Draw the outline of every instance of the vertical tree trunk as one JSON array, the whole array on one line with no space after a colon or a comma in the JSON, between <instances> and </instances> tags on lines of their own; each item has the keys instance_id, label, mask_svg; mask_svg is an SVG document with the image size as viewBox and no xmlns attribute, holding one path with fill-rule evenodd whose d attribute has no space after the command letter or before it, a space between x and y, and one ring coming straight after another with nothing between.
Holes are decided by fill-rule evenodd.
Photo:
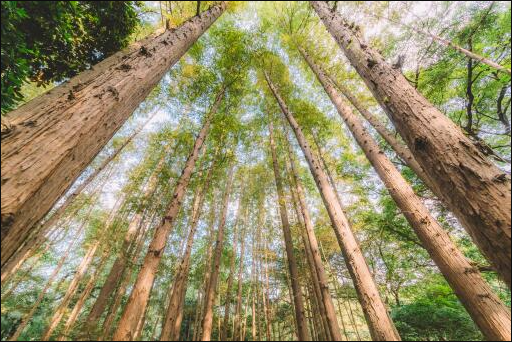
<instances>
[{"instance_id":1,"label":"vertical tree trunk","mask_svg":"<svg viewBox=\"0 0 512 342\"><path fill-rule=\"evenodd\" d=\"M185 297L188 280L188 275L190 267L190 260L195 233L201 216L205 197L208 192L215 165L215 158L210 167L203 185L198 191L194 199L191 220L190 229L187 240L186 249L176 273L175 279L171 289L166 315L163 322L160 340L165 341L175 341L179 339L181 323L180 317L182 317L183 305Z\"/></svg>"},{"instance_id":2,"label":"vertical tree trunk","mask_svg":"<svg viewBox=\"0 0 512 342\"><path fill-rule=\"evenodd\" d=\"M295 193L296 193L308 241L307 245L310 249L315 271L316 271L316 278L319 284L321 291L321 296L319 299L323 302L323 306L325 309L325 315L329 332L333 340L338 341L342 340L342 335L338 323L335 308L329 290L328 281L322 262L314 229L306 202L303 188L298 176L290 144L287 141L288 155L290 164L292 180L293 180L292 184L295 188Z\"/></svg>"},{"instance_id":3,"label":"vertical tree trunk","mask_svg":"<svg viewBox=\"0 0 512 342\"><path fill-rule=\"evenodd\" d=\"M441 226L430 214L428 210L416 195L411 187L373 139L372 137L332 85L322 71L312 60L308 54L302 51L304 58L316 76L359 145L383 182L397 205L452 288L486 338L490 340L511 340L511 322L510 311L491 290L476 268L472 266Z\"/></svg>"},{"instance_id":4,"label":"vertical tree trunk","mask_svg":"<svg viewBox=\"0 0 512 342\"><path fill-rule=\"evenodd\" d=\"M136 43L124 50L117 53L78 75L69 81L31 101L8 115L14 127L8 135L3 134L1 142L1 174L2 192L1 215L1 264L5 263L26 239L36 223L43 217L148 94L164 75L225 10L227 3L221 2L201 14L188 20L178 28Z\"/></svg>"},{"instance_id":5,"label":"vertical tree trunk","mask_svg":"<svg viewBox=\"0 0 512 342\"><path fill-rule=\"evenodd\" d=\"M387 63L380 54L366 44L360 36L351 30L338 13L331 12L326 2L310 1L311 4L329 31L392 121L420 165L429 172L435 192L440 194L443 201L461 222L471 236L473 240L510 288L511 284L511 204L510 177L494 165L464 134L459 127L437 109L415 89L408 82L402 74Z\"/></svg>"},{"instance_id":6,"label":"vertical tree trunk","mask_svg":"<svg viewBox=\"0 0 512 342\"><path fill-rule=\"evenodd\" d=\"M128 302L125 308L113 338L115 340L129 340L133 339L136 327L146 308L159 263L160 263L167 239L173 227L176 218L181 207L183 197L187 188L189 182L202 146L209 130L211 120L217 109L224 95L224 86L217 96L210 112L206 116L201 130L198 135L194 144L193 149L186 162L184 168L174 191L173 199L170 204L166 214L161 223L156 229L136 281Z\"/></svg>"},{"instance_id":7,"label":"vertical tree trunk","mask_svg":"<svg viewBox=\"0 0 512 342\"><path fill-rule=\"evenodd\" d=\"M222 212L219 223L213 261L208 289L205 296L203 317L202 322L201 341L209 341L211 336L213 319L213 307L220 268L221 258L224 245L224 230L228 208L229 198L230 197L233 180L234 161L229 170L222 202Z\"/></svg>"},{"instance_id":8,"label":"vertical tree trunk","mask_svg":"<svg viewBox=\"0 0 512 342\"><path fill-rule=\"evenodd\" d=\"M314 155L301 129L266 73L265 74L266 80L282 111L293 130L307 161L329 215L345 261L350 272L373 339L378 340L400 340L399 336L384 303L380 297L377 287L367 265L361 250L353 234L349 223L341 207L322 167L316 155Z\"/></svg>"},{"instance_id":9,"label":"vertical tree trunk","mask_svg":"<svg viewBox=\"0 0 512 342\"><path fill-rule=\"evenodd\" d=\"M288 270L290 275L293 294L293 300L295 311L295 317L297 324L299 341L304 341L311 340L309 334L304 316L304 308L302 298L302 294L299 282L297 264L293 251L293 244L285 201L284 192L277 157L273 135L273 127L271 122L269 122L269 129L270 147L273 164L274 176L277 190L279 211L281 219L283 233L288 264Z\"/></svg>"},{"instance_id":10,"label":"vertical tree trunk","mask_svg":"<svg viewBox=\"0 0 512 342\"><path fill-rule=\"evenodd\" d=\"M229 337L229 332L228 327L230 319L231 297L232 288L233 284L233 276L235 272L235 266L237 246L239 237L238 238L238 233L240 218L242 212L243 200L241 197L240 201L233 235L233 255L230 262L227 291L226 294L224 316L224 320L220 332L219 339L228 341Z\"/></svg>"},{"instance_id":11,"label":"vertical tree trunk","mask_svg":"<svg viewBox=\"0 0 512 342\"><path fill-rule=\"evenodd\" d=\"M130 247L137 236L139 231L142 227L141 223L143 218L143 213L136 212L131 219L121 247L121 253L114 262L108 276L99 293L91 310L86 319L86 330L92 330L96 326L108 303L109 299L114 292L119 282L121 281L122 275L125 270L129 257ZM151 176L143 196L149 200L155 192L159 175L165 164L165 158L170 147L170 144L165 148L161 158Z\"/></svg>"}]
</instances>

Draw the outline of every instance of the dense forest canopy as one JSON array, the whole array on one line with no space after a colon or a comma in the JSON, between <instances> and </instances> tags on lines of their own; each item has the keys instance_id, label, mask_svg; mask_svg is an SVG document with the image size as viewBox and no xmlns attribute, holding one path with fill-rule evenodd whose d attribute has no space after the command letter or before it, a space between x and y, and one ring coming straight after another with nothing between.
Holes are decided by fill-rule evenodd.
<instances>
[{"instance_id":1,"label":"dense forest canopy","mask_svg":"<svg viewBox=\"0 0 512 342\"><path fill-rule=\"evenodd\" d=\"M2 149L2 281L1 340L454 340L511 340L511 268L510 173L511 155L511 3L496 1L451 2L229 1L2 1L1 27Z\"/></svg>"}]
</instances>

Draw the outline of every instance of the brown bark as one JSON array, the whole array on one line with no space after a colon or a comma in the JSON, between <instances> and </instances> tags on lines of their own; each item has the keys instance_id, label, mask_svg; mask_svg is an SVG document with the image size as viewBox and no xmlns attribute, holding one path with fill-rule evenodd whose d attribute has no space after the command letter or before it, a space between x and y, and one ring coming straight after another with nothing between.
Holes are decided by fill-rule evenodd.
<instances>
[{"instance_id":1,"label":"brown bark","mask_svg":"<svg viewBox=\"0 0 512 342\"><path fill-rule=\"evenodd\" d=\"M189 182L202 146L209 130L211 120L217 109L224 95L224 87L217 96L211 110L207 115L204 121L203 126L196 140L192 151L187 160L181 175L175 188L173 198L169 206L166 214L161 223L156 229L136 281L128 302L125 308L113 338L115 340L132 340L139 321L145 311L156 274L157 269L160 263L167 239L173 228L174 222L181 207L183 197L187 188Z\"/></svg>"},{"instance_id":2,"label":"brown bark","mask_svg":"<svg viewBox=\"0 0 512 342\"><path fill-rule=\"evenodd\" d=\"M86 319L86 330L90 330L94 328L98 322L106 307L109 299L114 292L122 276L129 258L129 251L134 239L138 236L138 231L142 227L141 223L143 218L143 214L139 212L136 212L131 219L121 247L121 253L114 262L108 276L99 293L93 306ZM150 199L156 190L157 181L160 173L165 164L165 158L171 144L167 145L161 158L150 178L148 182L148 185L144 193L144 198Z\"/></svg>"},{"instance_id":3,"label":"brown bark","mask_svg":"<svg viewBox=\"0 0 512 342\"><path fill-rule=\"evenodd\" d=\"M222 202L222 213L219 222L212 266L208 289L205 295L203 317L201 326L201 341L209 341L211 336L213 317L213 306L215 299L217 285L220 268L221 258L224 245L224 230L226 219L229 200L231 194L231 190L233 182L233 175L234 163L233 161L228 174Z\"/></svg>"},{"instance_id":4,"label":"brown bark","mask_svg":"<svg viewBox=\"0 0 512 342\"><path fill-rule=\"evenodd\" d=\"M486 338L490 340L511 340L511 319L509 310L491 290L476 268L472 266L441 226L430 214L427 208L415 194L411 187L373 139L362 123L355 115L321 70L312 60L308 54L302 51L305 59L328 95L350 131L383 182L397 205L452 288Z\"/></svg>"},{"instance_id":5,"label":"brown bark","mask_svg":"<svg viewBox=\"0 0 512 342\"><path fill-rule=\"evenodd\" d=\"M435 192L441 194L441 198L449 210L453 212L471 236L473 240L510 288L511 284L511 202L510 177L494 165L449 118L445 116L408 83L402 74L387 63L380 54L366 44L360 36L351 30L338 13L331 12L325 2L312 1L311 4L349 60L363 79L379 103L385 110L420 165L429 172Z\"/></svg>"},{"instance_id":6,"label":"brown bark","mask_svg":"<svg viewBox=\"0 0 512 342\"><path fill-rule=\"evenodd\" d=\"M226 9L226 3L222 2L188 20L179 27L136 43L108 58L86 71L8 114L13 130L7 135L2 135L1 146L1 175L2 193L1 216L1 264L5 263L27 238L34 225L44 216L113 135L171 67Z\"/></svg>"},{"instance_id":7,"label":"brown bark","mask_svg":"<svg viewBox=\"0 0 512 342\"><path fill-rule=\"evenodd\" d=\"M301 289L299 283L297 264L293 250L293 243L290 228L282 183L273 134L273 126L271 122L269 124L269 131L270 147L273 164L273 168L278 198L278 203L284 239L288 265L288 270L290 275L293 294L293 300L295 311L295 319L297 323L299 341L304 341L311 340L307 327L304 315L304 308Z\"/></svg>"},{"instance_id":8,"label":"brown bark","mask_svg":"<svg viewBox=\"0 0 512 342\"><path fill-rule=\"evenodd\" d=\"M203 185L196 194L193 203L190 228L187 240L186 249L181 261L176 272L174 282L171 288L166 315L163 322L160 340L165 341L175 341L179 339L183 304L185 297L189 273L191 252L196 231L202 211L205 196L209 188L215 164L215 158L210 167Z\"/></svg>"},{"instance_id":9,"label":"brown bark","mask_svg":"<svg viewBox=\"0 0 512 342\"><path fill-rule=\"evenodd\" d=\"M307 238L306 248L309 248L313 264L314 275L321 291L321 297L319 298L322 302L325 313L325 317L331 338L336 341L342 340L342 335L338 323L335 308L329 290L328 281L322 262L315 233L305 198L305 194L301 183L298 176L290 144L287 143L292 179L293 180L292 184L295 188L295 192L297 197Z\"/></svg>"},{"instance_id":10,"label":"brown bark","mask_svg":"<svg viewBox=\"0 0 512 342\"><path fill-rule=\"evenodd\" d=\"M331 186L317 156L313 154L309 145L301 129L266 73L265 74L266 80L282 111L293 130L307 161L333 225L334 231L353 281L373 339L378 340L399 340L400 338L392 321L385 305L380 296L376 285L353 233L349 222L336 198L335 192Z\"/></svg>"}]
</instances>

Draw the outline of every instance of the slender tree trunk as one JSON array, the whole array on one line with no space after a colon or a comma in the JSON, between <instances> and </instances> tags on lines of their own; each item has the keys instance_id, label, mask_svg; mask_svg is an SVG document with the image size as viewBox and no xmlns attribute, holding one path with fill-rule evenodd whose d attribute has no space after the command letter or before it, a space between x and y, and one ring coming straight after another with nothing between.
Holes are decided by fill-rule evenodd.
<instances>
[{"instance_id":1,"label":"slender tree trunk","mask_svg":"<svg viewBox=\"0 0 512 342\"><path fill-rule=\"evenodd\" d=\"M355 115L321 70L303 50L303 55L306 61L315 74L357 142L380 177L399 208L446 279L486 338L490 340L511 340L511 319L509 310L492 291L477 269L473 267L440 225L430 214L428 210L416 195L411 187L373 139L362 123Z\"/></svg>"},{"instance_id":2,"label":"slender tree trunk","mask_svg":"<svg viewBox=\"0 0 512 342\"><path fill-rule=\"evenodd\" d=\"M349 223L341 207L322 167L316 155L314 155L301 129L266 73L265 74L266 80L282 111L293 130L307 161L333 225L334 231L343 254L345 261L350 272L373 339L378 340L400 340L399 335L380 296L376 285L359 246L353 234Z\"/></svg>"},{"instance_id":3,"label":"slender tree trunk","mask_svg":"<svg viewBox=\"0 0 512 342\"><path fill-rule=\"evenodd\" d=\"M228 327L230 319L231 299L231 295L233 284L233 276L235 272L235 267L236 255L238 239L238 233L240 218L242 211L242 207L243 205L241 198L240 201L233 236L233 257L231 258L230 265L227 290L225 302L224 319L220 333L219 340L229 340L229 332Z\"/></svg>"},{"instance_id":4,"label":"slender tree trunk","mask_svg":"<svg viewBox=\"0 0 512 342\"><path fill-rule=\"evenodd\" d=\"M285 201L284 193L277 157L273 135L273 128L272 123L269 123L270 141L270 146L273 164L274 174L278 197L278 203L281 220L289 271L293 293L293 299L295 311L295 317L297 324L299 340L304 341L311 340L309 334L304 316L304 309L298 275L297 264L293 251L293 245L287 211Z\"/></svg>"},{"instance_id":5,"label":"slender tree trunk","mask_svg":"<svg viewBox=\"0 0 512 342\"><path fill-rule=\"evenodd\" d=\"M175 279L171 289L166 315L163 322L160 340L165 341L175 341L179 339L181 323L180 317L182 317L183 302L185 297L188 280L188 276L190 265L190 260L194 238L203 207L205 195L208 192L215 165L215 158L210 167L203 185L198 191L194 199L191 220L190 229L187 240L186 249L176 273Z\"/></svg>"},{"instance_id":6,"label":"slender tree trunk","mask_svg":"<svg viewBox=\"0 0 512 342\"><path fill-rule=\"evenodd\" d=\"M243 225L243 229L241 239L240 259L240 263L238 273L237 296L237 301L235 315L233 333L233 341L240 340L241 336L240 330L241 326L242 302L242 289L243 273L244 263L245 243L246 223L247 211L243 217L244 220Z\"/></svg>"},{"instance_id":7,"label":"slender tree trunk","mask_svg":"<svg viewBox=\"0 0 512 342\"><path fill-rule=\"evenodd\" d=\"M494 165L464 134L459 127L437 109L416 90L411 86L402 74L387 63L380 54L366 44L360 36L352 31L338 13L331 12L325 2L312 1L311 4L349 60L392 120L396 128L423 169L428 170L435 193L439 193L442 200L461 222L482 252L492 264L505 282L511 288L511 202L510 177Z\"/></svg>"},{"instance_id":8,"label":"slender tree trunk","mask_svg":"<svg viewBox=\"0 0 512 342\"><path fill-rule=\"evenodd\" d=\"M333 340L337 341L342 340L342 335L338 323L335 308L329 291L328 280L322 262L314 229L306 202L303 188L298 176L290 144L287 141L288 154L293 182L291 184L295 187L295 191L298 200L304 226L306 231L307 243L306 247L310 249L312 259L316 278L317 281L321 290L321 296L319 299L323 302L323 306L325 311L325 316L330 334Z\"/></svg>"},{"instance_id":9,"label":"slender tree trunk","mask_svg":"<svg viewBox=\"0 0 512 342\"><path fill-rule=\"evenodd\" d=\"M213 261L208 289L205 296L203 317L202 322L201 341L209 341L211 336L213 319L213 307L220 269L221 258L224 245L224 230L228 206L233 180L234 161L229 169L222 203L222 212L219 223Z\"/></svg>"},{"instance_id":10,"label":"slender tree trunk","mask_svg":"<svg viewBox=\"0 0 512 342\"><path fill-rule=\"evenodd\" d=\"M103 269L104 264L107 258L107 254L104 254L101 259L96 269L94 274L91 276L78 300L75 304L64 326L63 330L60 334L59 341L66 341L70 340L69 333L73 327L83 306L91 293L95 285L97 280L100 273Z\"/></svg>"},{"instance_id":11,"label":"slender tree trunk","mask_svg":"<svg viewBox=\"0 0 512 342\"><path fill-rule=\"evenodd\" d=\"M181 207L183 197L187 188L201 148L209 130L211 119L220 104L224 94L224 87L217 96L210 112L206 117L202 128L196 140L192 151L187 160L184 168L174 191L173 199L168 208L168 210L160 225L156 229L152 240L128 302L126 306L113 338L115 340L131 340L133 338L137 323L144 312L150 295L150 291L155 278L157 269L163 254L167 239L173 227L174 222Z\"/></svg>"},{"instance_id":12,"label":"slender tree trunk","mask_svg":"<svg viewBox=\"0 0 512 342\"><path fill-rule=\"evenodd\" d=\"M78 75L69 81L31 101L8 115L13 127L9 134L2 134L1 147L1 170L2 194L1 217L1 264L5 263L28 237L35 224L41 219L69 187L170 68L186 53L189 48L225 10L227 3L221 2L201 14L188 20L178 28L136 43L124 50L117 53Z\"/></svg>"},{"instance_id":13,"label":"slender tree trunk","mask_svg":"<svg viewBox=\"0 0 512 342\"><path fill-rule=\"evenodd\" d=\"M92 330L97 325L98 321L105 310L109 299L114 292L125 270L129 257L130 247L137 236L139 231L142 227L141 223L143 218L143 213L135 212L130 222L121 247L121 254L116 258L107 278L104 283L92 308L86 319L86 330ZM156 190L159 175L165 164L165 158L171 144L167 145L161 158L151 176L143 197L149 200Z\"/></svg>"},{"instance_id":14,"label":"slender tree trunk","mask_svg":"<svg viewBox=\"0 0 512 342\"><path fill-rule=\"evenodd\" d=\"M50 288L61 269L62 268L70 253L76 247L75 245L78 240L81 236L81 233L86 224L83 222L75 233L73 240L69 243L68 247L60 259L57 265L48 279L44 287L39 294L38 297L32 306L30 310L22 319L15 332L9 339L11 341L16 341L19 337L34 315L37 309L43 300L47 292Z\"/></svg>"}]
</instances>

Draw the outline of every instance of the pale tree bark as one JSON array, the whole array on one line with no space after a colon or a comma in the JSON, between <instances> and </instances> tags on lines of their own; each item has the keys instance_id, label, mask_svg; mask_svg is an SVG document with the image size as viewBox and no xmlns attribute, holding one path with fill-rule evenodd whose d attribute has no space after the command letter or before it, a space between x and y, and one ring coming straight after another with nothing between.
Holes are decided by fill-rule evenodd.
<instances>
[{"instance_id":1,"label":"pale tree bark","mask_svg":"<svg viewBox=\"0 0 512 342\"><path fill-rule=\"evenodd\" d=\"M217 238L214 252L210 278L207 291L206 292L204 303L203 317L201 325L201 341L209 341L211 337L213 318L213 306L215 299L217 284L220 271L221 258L224 245L224 230L229 202L233 181L234 162L231 162L229 169L224 192L222 202L222 213L218 225Z\"/></svg>"},{"instance_id":2,"label":"pale tree bark","mask_svg":"<svg viewBox=\"0 0 512 342\"><path fill-rule=\"evenodd\" d=\"M302 294L300 286L296 259L293 253L293 243L290 228L282 183L273 134L273 126L271 122L269 122L269 131L270 147L273 165L274 176L277 190L279 211L281 220L288 266L288 270L290 275L293 294L293 300L295 311L295 319L297 323L299 341L304 341L311 340L307 327L304 315L304 307L302 298Z\"/></svg>"},{"instance_id":3,"label":"pale tree bark","mask_svg":"<svg viewBox=\"0 0 512 342\"><path fill-rule=\"evenodd\" d=\"M432 216L422 202L415 194L412 188L380 148L358 118L329 81L322 70L316 65L307 53L303 52L303 56L328 95L343 120L390 193L395 202L450 285L486 338L490 340L511 340L511 322L510 311L491 290L476 268L471 265L446 232Z\"/></svg>"},{"instance_id":4,"label":"pale tree bark","mask_svg":"<svg viewBox=\"0 0 512 342\"><path fill-rule=\"evenodd\" d=\"M235 266L237 246L239 237L238 236L238 232L240 221L240 216L242 212L243 204L243 200L241 197L240 201L234 230L233 235L233 255L230 262L229 272L228 283L225 301L224 319L222 325L220 332L219 339L222 340L229 340L229 332L228 327L230 319L231 299L231 295L233 284L233 276L235 272Z\"/></svg>"},{"instance_id":5,"label":"pale tree bark","mask_svg":"<svg viewBox=\"0 0 512 342\"><path fill-rule=\"evenodd\" d=\"M267 83L292 128L307 161L311 172L317 185L330 218L334 231L353 281L373 339L378 340L400 340L398 333L381 298L374 280L367 265L361 250L351 229L350 224L337 199L334 191L330 184L317 156L312 151L301 129L265 71Z\"/></svg>"},{"instance_id":6,"label":"pale tree bark","mask_svg":"<svg viewBox=\"0 0 512 342\"><path fill-rule=\"evenodd\" d=\"M311 4L349 60L388 115L420 165L428 171L435 193L441 194L440 198L459 220L471 236L473 240L510 288L511 284L511 202L510 177L493 164L471 141L458 126L436 108L415 89L409 83L401 73L386 62L378 52L370 47L358 34L353 32L339 14L331 11L325 2L312 1Z\"/></svg>"},{"instance_id":7,"label":"pale tree bark","mask_svg":"<svg viewBox=\"0 0 512 342\"><path fill-rule=\"evenodd\" d=\"M241 336L241 325L242 303L242 290L243 274L244 262L245 244L246 224L247 210L243 216L243 218L241 240L240 257L240 261L238 273L237 294L237 301L235 313L233 333L233 341L240 340Z\"/></svg>"},{"instance_id":8,"label":"pale tree bark","mask_svg":"<svg viewBox=\"0 0 512 342\"><path fill-rule=\"evenodd\" d=\"M328 285L328 281L322 262L317 241L309 211L307 207L304 190L300 181L295 164L291 147L287 140L288 156L290 162L291 174L293 180L292 184L295 188L295 192L297 197L307 238L307 243L306 248L309 248L313 262L313 270L316 271L316 280L318 281L321 292L321 297L319 298L322 302L325 310L325 315L330 335L333 340L338 341L342 340L342 335L338 324L335 307L334 306ZM287 139L287 130L285 130L286 134Z\"/></svg>"},{"instance_id":9,"label":"pale tree bark","mask_svg":"<svg viewBox=\"0 0 512 342\"><path fill-rule=\"evenodd\" d=\"M5 263L27 238L36 223L41 220L68 188L172 66L186 53L189 48L225 10L226 2L220 2L199 15L188 20L179 27L138 42L106 59L93 67L8 114L8 118L13 127L8 134L2 134L1 147L1 174L2 192L1 215L1 264Z\"/></svg>"},{"instance_id":10,"label":"pale tree bark","mask_svg":"<svg viewBox=\"0 0 512 342\"><path fill-rule=\"evenodd\" d=\"M193 149L186 162L183 170L174 191L173 199L169 205L167 212L161 223L156 229L150 244L128 302L121 317L116 331L113 337L114 340L132 340L139 321L145 311L149 299L150 293L162 256L168 237L172 230L177 216L181 207L183 197L188 185L202 146L209 130L212 117L217 110L224 96L224 86L217 96L211 109L204 120L203 126L198 135L194 144Z\"/></svg>"},{"instance_id":11,"label":"pale tree bark","mask_svg":"<svg viewBox=\"0 0 512 342\"><path fill-rule=\"evenodd\" d=\"M114 292L121 279L129 258L130 247L137 236L139 231L142 227L141 223L143 218L143 213L136 211L131 219L121 247L121 254L117 257L112 266L108 276L99 293L93 306L86 319L86 332L93 330L104 311L108 303L109 299ZM165 164L165 159L169 150L171 145L167 144L157 165L151 175L143 195L145 199L150 199L156 190L159 175Z\"/></svg>"},{"instance_id":12,"label":"pale tree bark","mask_svg":"<svg viewBox=\"0 0 512 342\"><path fill-rule=\"evenodd\" d=\"M203 184L198 190L194 198L189 232L187 238L186 249L181 261L177 269L175 278L172 286L170 290L169 302L163 323L160 338L163 341L174 341L179 339L181 320L183 313L183 304L185 297L188 280L188 276L190 267L190 260L194 238L202 211L205 197L208 192L215 165L215 157L210 167Z\"/></svg>"}]
</instances>

